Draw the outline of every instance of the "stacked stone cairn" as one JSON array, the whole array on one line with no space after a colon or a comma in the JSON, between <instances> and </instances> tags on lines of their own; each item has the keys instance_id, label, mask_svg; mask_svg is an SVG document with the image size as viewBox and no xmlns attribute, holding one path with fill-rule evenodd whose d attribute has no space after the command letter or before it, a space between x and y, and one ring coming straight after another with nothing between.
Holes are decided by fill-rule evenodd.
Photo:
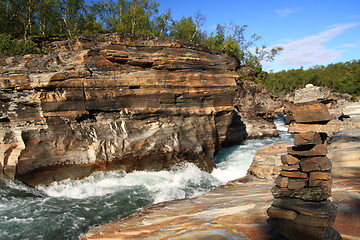
<instances>
[{"instance_id":1,"label":"stacked stone cairn","mask_svg":"<svg viewBox=\"0 0 360 240\"><path fill-rule=\"evenodd\" d=\"M282 169L275 181L276 186L272 187L272 193L274 197L273 204L267 211L269 217L268 221L272 227L271 235L276 239L303 240L324 240L341 239L340 235L332 226L336 217L337 208L330 199L332 182L331 177L331 171L332 165L330 160L326 157L327 151L327 138L326 127L328 123L332 118L326 106L320 101L315 101L311 102L298 103L291 106L292 118L297 126L294 132L294 146L288 148L287 154L281 157Z\"/></svg>"}]
</instances>

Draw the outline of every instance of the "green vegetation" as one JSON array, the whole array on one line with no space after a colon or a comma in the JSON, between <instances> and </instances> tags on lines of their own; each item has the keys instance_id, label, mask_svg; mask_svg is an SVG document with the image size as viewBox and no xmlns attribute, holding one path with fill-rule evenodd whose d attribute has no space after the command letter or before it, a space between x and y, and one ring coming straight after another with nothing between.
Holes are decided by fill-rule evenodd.
<instances>
[{"instance_id":1,"label":"green vegetation","mask_svg":"<svg viewBox=\"0 0 360 240\"><path fill-rule=\"evenodd\" d=\"M333 91L344 93L348 93L354 96L360 96L360 60L353 60L353 61L342 63L331 64L327 66L315 66L306 70L302 69L283 71L268 74L263 79L264 85L270 90L276 92L292 92L297 88L301 88L310 83L317 86L324 86L328 87Z\"/></svg>"},{"instance_id":2,"label":"green vegetation","mask_svg":"<svg viewBox=\"0 0 360 240\"><path fill-rule=\"evenodd\" d=\"M142 34L173 38L186 41L205 44L211 48L219 50L236 57L241 65L251 66L260 74L261 66L260 61L265 60L271 61L281 48L267 50L265 46L257 47L257 43L260 38L258 35L246 36L245 32L247 25L241 26L232 24L218 25L215 33L208 33L201 30L207 18L199 12L189 17L183 17L179 20L172 19L171 10L159 14L159 3L153 0L102 0L94 1L90 4L86 4L85 0L1 0L0 5L0 52L11 55L18 54L33 53L44 49L40 45L36 48L34 44L36 38L57 37L72 38L82 34L109 32L120 32Z\"/></svg>"},{"instance_id":3,"label":"green vegetation","mask_svg":"<svg viewBox=\"0 0 360 240\"><path fill-rule=\"evenodd\" d=\"M11 55L33 53L45 53L49 46L43 40L71 38L84 34L95 33L118 32L141 34L173 38L185 41L204 44L213 49L221 51L237 58L241 66L248 66L239 70L240 75L254 81L261 81L270 90L276 92L288 92L303 87L309 83L326 86L335 91L356 95L360 95L360 61L333 64L326 66L316 66L307 70L302 69L267 73L262 71L261 61L271 61L283 49L279 48L268 49L264 46L257 46L260 38L257 34L250 35L246 34L247 26L233 24L217 25L216 30L210 33L203 31L202 28L207 19L199 11L192 16L183 17L179 20L173 19L170 10L159 14L159 3L154 0L94 0L90 5L83 0L1 0L0 5L0 54Z\"/></svg>"},{"instance_id":4,"label":"green vegetation","mask_svg":"<svg viewBox=\"0 0 360 240\"><path fill-rule=\"evenodd\" d=\"M13 39L11 35L2 33L0 33L0 53L1 53L9 55L22 55L32 53L38 53L39 51L37 44L30 40L21 40Z\"/></svg>"}]
</instances>

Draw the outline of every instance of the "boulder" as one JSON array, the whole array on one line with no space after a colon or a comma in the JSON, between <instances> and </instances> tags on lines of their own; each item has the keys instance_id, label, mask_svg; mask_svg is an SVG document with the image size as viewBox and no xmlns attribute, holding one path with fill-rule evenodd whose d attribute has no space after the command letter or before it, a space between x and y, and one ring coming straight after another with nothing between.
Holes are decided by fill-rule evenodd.
<instances>
[{"instance_id":1,"label":"boulder","mask_svg":"<svg viewBox=\"0 0 360 240\"><path fill-rule=\"evenodd\" d=\"M330 121L326 124L308 124L296 123L292 123L290 124L288 132L291 133L314 132L325 133L326 133L329 135L330 135L339 131L340 131L341 127L341 123L339 121L333 120L331 121Z\"/></svg>"},{"instance_id":2,"label":"boulder","mask_svg":"<svg viewBox=\"0 0 360 240\"><path fill-rule=\"evenodd\" d=\"M306 201L313 201L317 202L324 201L331 196L331 191L332 190L327 187L323 186L318 186L309 188L291 189L281 187L277 186L274 186L271 190L274 197L275 198L293 198L300 199Z\"/></svg>"},{"instance_id":3,"label":"boulder","mask_svg":"<svg viewBox=\"0 0 360 240\"><path fill-rule=\"evenodd\" d=\"M301 166L302 171L306 172L321 171L327 171L331 169L332 168L332 164L330 160L325 156L321 157L317 157L303 158L300 164Z\"/></svg>"},{"instance_id":4,"label":"boulder","mask_svg":"<svg viewBox=\"0 0 360 240\"><path fill-rule=\"evenodd\" d=\"M279 174L281 170L281 164L283 156L286 152L287 147L292 146L292 141L281 141L265 146L257 151L253 159L253 161L248 171L247 176L248 179L256 179L254 180L263 179L275 179Z\"/></svg>"},{"instance_id":5,"label":"boulder","mask_svg":"<svg viewBox=\"0 0 360 240\"><path fill-rule=\"evenodd\" d=\"M319 102L308 102L304 103L300 103L292 105L291 106L291 112L294 120L298 123L309 123L328 122L333 119L329 112L327 108L323 103Z\"/></svg>"},{"instance_id":6,"label":"boulder","mask_svg":"<svg viewBox=\"0 0 360 240\"><path fill-rule=\"evenodd\" d=\"M314 145L319 144L323 144L325 141L327 137L327 135L316 132L302 132L304 133L295 134L294 137L294 145L307 145L312 144Z\"/></svg>"},{"instance_id":7,"label":"boulder","mask_svg":"<svg viewBox=\"0 0 360 240\"><path fill-rule=\"evenodd\" d=\"M305 88L295 90L294 103L313 102L311 101L322 100L326 100L330 98L331 98L331 93L329 89L325 87L321 87L315 86L311 84L307 84Z\"/></svg>"},{"instance_id":8,"label":"boulder","mask_svg":"<svg viewBox=\"0 0 360 240\"><path fill-rule=\"evenodd\" d=\"M327 144L321 144L317 145L307 145L288 147L288 153L292 155L301 157L318 156L325 156L327 153Z\"/></svg>"}]
</instances>

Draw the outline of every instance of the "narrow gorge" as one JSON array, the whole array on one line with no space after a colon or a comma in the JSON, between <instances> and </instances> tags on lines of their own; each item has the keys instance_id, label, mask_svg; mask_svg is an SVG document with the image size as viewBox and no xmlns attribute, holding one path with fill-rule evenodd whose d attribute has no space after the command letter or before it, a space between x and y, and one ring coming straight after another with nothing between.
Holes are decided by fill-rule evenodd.
<instances>
[{"instance_id":1,"label":"narrow gorge","mask_svg":"<svg viewBox=\"0 0 360 240\"><path fill-rule=\"evenodd\" d=\"M46 184L68 178L76 179L86 176L97 170L146 170L167 168L183 161L192 162L204 170L211 172L214 165L211 159L222 147L241 143L248 135L244 123L235 110L235 95L240 96L241 101L237 101L237 108L244 116L250 112L249 123L258 103L247 103L262 89L254 88L245 89L236 71L238 67L236 60L219 52L211 50L202 45L140 35L115 33L82 36L76 39L52 44L52 53L48 55L30 55L10 57L1 57L0 89L0 143L1 149L0 162L3 173L9 177L18 179L29 185ZM262 120L274 127L269 135L277 135L273 121ZM258 131L248 129L251 137L257 137Z\"/></svg>"}]
</instances>

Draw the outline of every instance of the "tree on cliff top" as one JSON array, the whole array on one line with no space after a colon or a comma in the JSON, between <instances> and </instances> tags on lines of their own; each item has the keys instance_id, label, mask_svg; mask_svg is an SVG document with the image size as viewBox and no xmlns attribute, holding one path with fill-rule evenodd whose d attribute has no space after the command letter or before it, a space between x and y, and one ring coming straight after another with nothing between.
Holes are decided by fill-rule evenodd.
<instances>
[{"instance_id":1,"label":"tree on cliff top","mask_svg":"<svg viewBox=\"0 0 360 240\"><path fill-rule=\"evenodd\" d=\"M218 25L216 33L208 33L201 30L206 18L199 12L189 17L183 17L179 20L172 19L170 10L159 15L159 3L153 0L107 0L95 1L87 5L84 0L2 0L0 4L0 22L1 44L0 49L3 53L10 54L29 53L35 51L24 47L25 52L17 50L23 46L34 46L30 39L35 36L57 36L71 38L83 34L102 32L111 32L115 31L175 38L180 40L205 44L211 48L219 50L237 58L240 64L253 67L256 71L261 73L261 60L272 60L281 49L277 47L267 52L264 46L256 48L256 44L260 37L255 34L249 37L245 37L246 25L240 26L232 24L226 25ZM15 40L20 38L24 40Z\"/></svg>"},{"instance_id":2,"label":"tree on cliff top","mask_svg":"<svg viewBox=\"0 0 360 240\"><path fill-rule=\"evenodd\" d=\"M268 51L265 45L259 47L255 44L262 38L258 35L254 34L247 38L245 35L245 32L248 26L246 25L241 26L233 24L223 25L218 24L216 28L216 33L212 33L205 41L205 42L209 47L226 52L228 54L237 58L242 66L251 66L256 71L261 71L262 67L261 64L261 60L270 61L274 60L274 57L283 49L280 47L276 47Z\"/></svg>"}]
</instances>

